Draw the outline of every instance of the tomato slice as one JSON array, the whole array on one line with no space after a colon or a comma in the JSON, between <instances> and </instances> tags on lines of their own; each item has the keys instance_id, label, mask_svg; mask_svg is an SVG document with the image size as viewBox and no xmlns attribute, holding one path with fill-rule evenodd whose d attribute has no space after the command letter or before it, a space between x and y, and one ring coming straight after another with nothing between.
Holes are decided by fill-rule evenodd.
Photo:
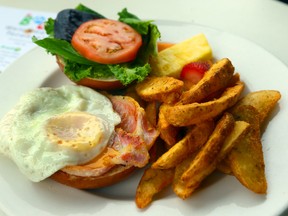
<instances>
[{"instance_id":1,"label":"tomato slice","mask_svg":"<svg viewBox=\"0 0 288 216\"><path fill-rule=\"evenodd\" d=\"M99 63L106 64L114 64L127 62L131 61L135 59L138 51L142 44L142 39L141 35L128 25L124 23L115 20L105 19L95 19L81 24L79 28L74 33L72 38L71 43L75 50L88 59Z\"/></svg>"}]
</instances>

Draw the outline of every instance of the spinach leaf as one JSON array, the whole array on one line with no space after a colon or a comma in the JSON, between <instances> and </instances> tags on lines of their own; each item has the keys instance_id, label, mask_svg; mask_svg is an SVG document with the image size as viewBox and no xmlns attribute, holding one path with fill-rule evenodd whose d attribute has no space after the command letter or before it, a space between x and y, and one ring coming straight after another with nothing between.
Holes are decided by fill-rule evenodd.
<instances>
[{"instance_id":1,"label":"spinach leaf","mask_svg":"<svg viewBox=\"0 0 288 216\"><path fill-rule=\"evenodd\" d=\"M93 14L99 17L100 18L105 18L103 15L89 8L82 4L79 4L75 9L79 11L81 11Z\"/></svg>"},{"instance_id":2,"label":"spinach leaf","mask_svg":"<svg viewBox=\"0 0 288 216\"><path fill-rule=\"evenodd\" d=\"M71 61L73 61L80 64L93 65L98 64L98 63L91 61L87 59L82 56L74 49L70 43L64 40L57 39L53 38L45 38L41 40L39 40L35 37L32 38L32 39L35 44L44 48L50 53L54 55L58 55L64 58L64 59L68 59Z\"/></svg>"}]
</instances>

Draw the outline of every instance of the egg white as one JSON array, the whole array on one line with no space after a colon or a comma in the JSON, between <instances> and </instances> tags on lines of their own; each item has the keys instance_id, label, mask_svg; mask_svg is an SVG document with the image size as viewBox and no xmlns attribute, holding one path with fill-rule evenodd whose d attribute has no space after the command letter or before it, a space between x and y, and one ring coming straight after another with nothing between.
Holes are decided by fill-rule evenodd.
<instances>
[{"instance_id":1,"label":"egg white","mask_svg":"<svg viewBox=\"0 0 288 216\"><path fill-rule=\"evenodd\" d=\"M11 111L6 114L0 122L0 152L11 158L25 175L31 180L35 182L43 180L62 168L69 165L76 165L88 162L100 153L107 144L114 130L115 125L119 124L121 120L120 116L115 112L109 99L103 95L87 87L70 85L66 85L59 88L39 88L27 93L21 97L19 102ZM70 112L72 117L71 121L80 121L79 120L88 121L90 118L94 121L89 121L89 125L79 132L78 128L69 130L79 133L80 135L71 134L71 140L75 136L77 142L73 142L73 147L68 143L71 141L64 140L64 145L60 144L59 140L62 136L50 136L55 129L51 130L51 120L59 118L61 120L52 122L57 126L64 118L70 118ZM84 131L89 127L89 133L95 133L96 138L90 138L98 143L85 146L85 140ZM65 128L70 126L66 123L63 123ZM75 127L80 127L77 122ZM66 133L65 137L69 136Z\"/></svg>"}]
</instances>

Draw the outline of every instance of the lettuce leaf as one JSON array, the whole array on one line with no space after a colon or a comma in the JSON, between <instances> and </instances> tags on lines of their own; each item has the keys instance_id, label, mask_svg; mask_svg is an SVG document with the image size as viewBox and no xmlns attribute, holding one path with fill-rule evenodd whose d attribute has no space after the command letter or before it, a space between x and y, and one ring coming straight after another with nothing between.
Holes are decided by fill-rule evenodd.
<instances>
[{"instance_id":1,"label":"lettuce leaf","mask_svg":"<svg viewBox=\"0 0 288 216\"><path fill-rule=\"evenodd\" d=\"M126 65L108 65L111 71L117 79L121 81L124 85L126 85L133 82L133 81L137 80L137 82L141 82L142 81L147 77L151 70L150 64L147 63L143 65L137 65L130 67L132 66L128 64Z\"/></svg>"},{"instance_id":2,"label":"lettuce leaf","mask_svg":"<svg viewBox=\"0 0 288 216\"><path fill-rule=\"evenodd\" d=\"M118 13L119 17L119 21L123 22L129 25L139 33L142 35L142 40L143 44L138 53L137 60L140 63L148 62L150 54L151 55L157 55L157 42L161 35L159 31L157 26L152 23L153 22L152 20L144 21L140 20L137 16L128 12L126 8L125 8L120 12Z\"/></svg>"},{"instance_id":3,"label":"lettuce leaf","mask_svg":"<svg viewBox=\"0 0 288 216\"><path fill-rule=\"evenodd\" d=\"M125 23L129 25L138 32L138 33L142 35L146 35L149 33L149 29L150 25L152 22L151 20L145 21L140 20L138 17L128 12L126 8L125 8L120 12L118 13L119 17L119 19L118 20Z\"/></svg>"},{"instance_id":4,"label":"lettuce leaf","mask_svg":"<svg viewBox=\"0 0 288 216\"><path fill-rule=\"evenodd\" d=\"M144 80L149 73L151 69L149 64L147 62L144 66L138 65L132 66L129 64L111 64L107 65L103 64L99 64L94 66L85 65L76 63L68 60L64 60L66 65L64 69L65 74L72 80L79 81L84 78L88 77L93 78L116 78L122 82L122 84L127 85L135 81L139 82Z\"/></svg>"},{"instance_id":5,"label":"lettuce leaf","mask_svg":"<svg viewBox=\"0 0 288 216\"><path fill-rule=\"evenodd\" d=\"M80 81L82 79L87 77L98 78L109 78L114 77L114 75L110 70L107 65L101 64L90 66L92 65L87 65L76 63L73 61L63 59L63 60L65 63L64 73L69 77L69 79L76 81Z\"/></svg>"}]
</instances>

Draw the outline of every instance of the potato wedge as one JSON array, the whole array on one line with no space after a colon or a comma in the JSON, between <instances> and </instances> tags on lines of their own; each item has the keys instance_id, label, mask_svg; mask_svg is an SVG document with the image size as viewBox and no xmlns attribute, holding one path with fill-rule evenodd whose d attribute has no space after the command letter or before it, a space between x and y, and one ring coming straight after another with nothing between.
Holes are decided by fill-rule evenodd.
<instances>
[{"instance_id":1,"label":"potato wedge","mask_svg":"<svg viewBox=\"0 0 288 216\"><path fill-rule=\"evenodd\" d=\"M234 67L229 59L225 58L224 58L213 64L210 69L206 72L203 78L195 85L189 89L189 90L182 93L179 103L182 104L187 104L195 102L199 102L208 96L217 91L224 88L229 84L230 80L233 76L234 72Z\"/></svg>"},{"instance_id":2,"label":"potato wedge","mask_svg":"<svg viewBox=\"0 0 288 216\"><path fill-rule=\"evenodd\" d=\"M182 168L180 170L183 173L180 180L179 178L179 167L176 167L175 174L173 182L173 187L174 191L180 198L185 199L192 194L194 190L198 188L198 187L205 178L216 169L217 165L223 160L235 145L239 142L240 138L244 135L249 127L249 124L243 121L236 121L232 131L224 140L221 148L219 152L214 154L213 150L215 146L211 146L213 142L218 144L216 145L221 145L221 142L218 141L214 142L212 136L210 141L208 141L204 148L199 152L195 158L190 164L189 166L185 165L186 169L187 170L183 171L183 164L181 164ZM219 126L223 127L225 133L228 132L230 127L229 124L231 124L231 118L227 125L218 125ZM221 127L217 133L217 126L215 130L216 134L221 131ZM214 158L209 158L213 153ZM221 136L219 133L217 136ZM208 144L210 146L208 149ZM228 126L228 128L224 128Z\"/></svg>"},{"instance_id":3,"label":"potato wedge","mask_svg":"<svg viewBox=\"0 0 288 216\"><path fill-rule=\"evenodd\" d=\"M172 183L174 175L174 169L164 169L166 170L147 168L149 169L146 169L139 183L137 188L136 193L135 201L138 208L144 208L148 206L152 201L154 196Z\"/></svg>"},{"instance_id":4,"label":"potato wedge","mask_svg":"<svg viewBox=\"0 0 288 216\"><path fill-rule=\"evenodd\" d=\"M183 174L181 178L186 183L188 187L196 189L204 178L212 172L216 167L217 157L222 147L225 140L232 131L234 127L235 122L233 117L231 114L225 113L222 117L218 122L212 134L209 138L207 142L200 151L192 162L187 170Z\"/></svg>"},{"instance_id":5,"label":"potato wedge","mask_svg":"<svg viewBox=\"0 0 288 216\"><path fill-rule=\"evenodd\" d=\"M250 105L254 107L259 113L259 118L260 124L265 120L268 115L275 106L278 101L280 100L281 96L280 92L275 90L261 90L259 91L251 92L244 96L237 104L237 106L248 105Z\"/></svg>"},{"instance_id":6,"label":"potato wedge","mask_svg":"<svg viewBox=\"0 0 288 216\"><path fill-rule=\"evenodd\" d=\"M167 148L171 148L178 140L178 136L180 129L179 127L176 127L167 122L162 110L162 106L160 106L158 118L157 128L160 133L160 137L165 141Z\"/></svg>"},{"instance_id":7,"label":"potato wedge","mask_svg":"<svg viewBox=\"0 0 288 216\"><path fill-rule=\"evenodd\" d=\"M234 126L234 120L231 114L225 114L217 124L212 134L206 144L201 148L199 152L184 160L181 164L176 167L172 186L174 191L179 198L185 199L189 197L193 192L200 184L203 179L213 171L213 167L209 164L215 163L216 157L220 151L226 135L228 135L232 130Z\"/></svg>"},{"instance_id":8,"label":"potato wedge","mask_svg":"<svg viewBox=\"0 0 288 216\"><path fill-rule=\"evenodd\" d=\"M227 87L231 87L235 85L236 83L240 81L240 74L237 72L235 73L234 74L230 80Z\"/></svg>"},{"instance_id":9,"label":"potato wedge","mask_svg":"<svg viewBox=\"0 0 288 216\"><path fill-rule=\"evenodd\" d=\"M183 81L177 79L172 77L168 77L164 76L166 77L148 77L143 81L137 84L135 88L136 91L141 98L146 101L158 101L169 104L172 104L178 101L181 94L182 94L182 90L184 85Z\"/></svg>"},{"instance_id":10,"label":"potato wedge","mask_svg":"<svg viewBox=\"0 0 288 216\"><path fill-rule=\"evenodd\" d=\"M155 127L157 127L157 122L158 118L157 120L158 112L158 106L156 101L151 101L153 102L148 102L146 106L145 105L145 110L148 121Z\"/></svg>"},{"instance_id":11,"label":"potato wedge","mask_svg":"<svg viewBox=\"0 0 288 216\"><path fill-rule=\"evenodd\" d=\"M232 171L235 177L247 188L256 193L265 194L267 190L267 182L265 174L265 168L264 157L262 147L260 128L260 123L259 125L260 117L259 113L253 106L247 105L242 105L234 108L231 112L235 119L245 121L249 123L250 127L247 133L234 148L230 153L228 157L228 161L230 165Z\"/></svg>"},{"instance_id":12,"label":"potato wedge","mask_svg":"<svg viewBox=\"0 0 288 216\"><path fill-rule=\"evenodd\" d=\"M171 124L175 126L186 126L194 124L213 118L217 116L223 112L228 108L234 105L238 100L244 88L244 82L237 82L235 86L226 89L220 98L210 101L202 103L195 103L183 105L171 105L163 104L162 111L167 121Z\"/></svg>"},{"instance_id":13,"label":"potato wedge","mask_svg":"<svg viewBox=\"0 0 288 216\"><path fill-rule=\"evenodd\" d=\"M230 167L230 165L225 158L228 152L229 153L235 145L241 141L241 140L246 134L250 125L250 124L244 121L235 121L235 125L233 130L231 134L227 137L220 152L220 153L217 158L219 162L217 164L217 169L226 174L228 174L232 175L233 173ZM232 143L233 145L230 144Z\"/></svg>"},{"instance_id":14,"label":"potato wedge","mask_svg":"<svg viewBox=\"0 0 288 216\"><path fill-rule=\"evenodd\" d=\"M184 160L178 165L176 166L175 170L175 174L173 180L172 187L175 194L182 199L186 199L187 198L193 193L194 190L195 189L188 186L185 181L184 182L181 178L184 172L187 170L194 159L196 155L197 154L192 154Z\"/></svg>"},{"instance_id":15,"label":"potato wedge","mask_svg":"<svg viewBox=\"0 0 288 216\"><path fill-rule=\"evenodd\" d=\"M239 120L235 121L234 127L231 133L226 137L223 145L218 156L217 157L217 164L223 160L236 144L238 144L241 140L248 132L248 130L250 126L250 124L245 121L237 121Z\"/></svg>"},{"instance_id":16,"label":"potato wedge","mask_svg":"<svg viewBox=\"0 0 288 216\"><path fill-rule=\"evenodd\" d=\"M205 102L213 100L215 100L215 99L220 97L223 93L227 87L231 87L235 86L237 82L240 82L240 75L239 73L235 73L230 80L227 86L218 90L215 92L214 92L208 96L204 98L204 100L200 102Z\"/></svg>"},{"instance_id":17,"label":"potato wedge","mask_svg":"<svg viewBox=\"0 0 288 216\"><path fill-rule=\"evenodd\" d=\"M229 175L233 175L233 173L231 169L230 165L227 160L228 159L223 159L222 161L217 164L217 170L225 174Z\"/></svg>"},{"instance_id":18,"label":"potato wedge","mask_svg":"<svg viewBox=\"0 0 288 216\"><path fill-rule=\"evenodd\" d=\"M167 169L175 167L189 155L194 152L198 151L201 146L204 145L214 128L214 122L212 121L206 121L197 125L196 125L190 129L184 137L184 138L179 141L160 157L159 157L157 161L152 164L152 168L159 169Z\"/></svg>"}]
</instances>

